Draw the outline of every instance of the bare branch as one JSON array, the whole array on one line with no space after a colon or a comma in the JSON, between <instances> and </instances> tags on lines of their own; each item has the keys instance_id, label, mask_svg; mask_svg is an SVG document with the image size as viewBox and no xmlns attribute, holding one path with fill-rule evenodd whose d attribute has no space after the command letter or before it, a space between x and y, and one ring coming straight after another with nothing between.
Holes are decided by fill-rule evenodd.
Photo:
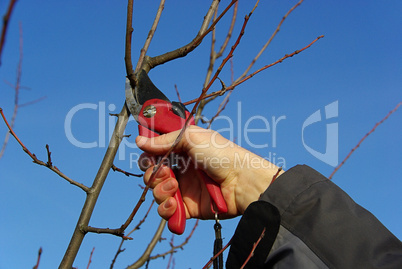
<instances>
[{"instance_id":1,"label":"bare branch","mask_svg":"<svg viewBox=\"0 0 402 269\"><path fill-rule=\"evenodd\" d=\"M127 78L130 80L131 87L134 89L135 87L135 80L133 67L131 53L132 34L133 30L132 26L133 6L133 0L128 0L127 11L126 33L125 50L125 62Z\"/></svg>"},{"instance_id":2,"label":"bare branch","mask_svg":"<svg viewBox=\"0 0 402 269\"><path fill-rule=\"evenodd\" d=\"M216 54L216 58L218 58L222 56L226 48L229 43L229 41L231 38L235 24L237 16L238 6L238 2L236 2L235 6L234 6L231 23L226 37L220 49Z\"/></svg>"},{"instance_id":3,"label":"bare branch","mask_svg":"<svg viewBox=\"0 0 402 269\"><path fill-rule=\"evenodd\" d=\"M176 246L174 246L171 242L171 249L168 251L164 253L155 255L156 256L151 256L149 259L151 260L167 256L167 255L175 253L178 250L176 249L181 249L189 242L195 231L198 225L199 221L198 219L197 219L190 233L182 243Z\"/></svg>"},{"instance_id":4,"label":"bare branch","mask_svg":"<svg viewBox=\"0 0 402 269\"><path fill-rule=\"evenodd\" d=\"M83 232L86 233L90 232L91 233L104 234L108 234L117 236L122 238L126 240L131 240L132 238L125 236L123 231L120 229L101 228L94 227L90 226L84 226L79 229Z\"/></svg>"},{"instance_id":5,"label":"bare branch","mask_svg":"<svg viewBox=\"0 0 402 269\"><path fill-rule=\"evenodd\" d=\"M237 0L232 0L226 8L211 25L207 30L205 30L210 21L219 2L218 0L214 0L211 5L204 19L203 23L199 32L195 38L191 42L184 46L173 51L154 57L150 58L148 63L150 68L151 69L158 65L160 65L177 58L183 57L194 50L201 43L205 36L213 30L215 26Z\"/></svg>"},{"instance_id":6,"label":"bare branch","mask_svg":"<svg viewBox=\"0 0 402 269\"><path fill-rule=\"evenodd\" d=\"M34 269L38 269L39 267L41 257L42 253L42 247L40 247L38 253L37 257L37 261L34 267L32 268Z\"/></svg>"},{"instance_id":7,"label":"bare branch","mask_svg":"<svg viewBox=\"0 0 402 269\"><path fill-rule=\"evenodd\" d=\"M226 49L230 39L232 35L233 30L237 16L238 4L237 1L234 7L233 12L231 23L226 37L218 53L215 50L216 37L215 39L216 31L214 27L212 34L211 44L210 57L209 65L207 71L203 87L206 87L211 77L214 67L216 60L222 56L225 49ZM201 115L205 105L217 97L216 95L208 100L204 99L200 102L195 115L195 124L198 124L198 121L202 118ZM214 20L216 20L217 10L214 15Z\"/></svg>"},{"instance_id":8,"label":"bare branch","mask_svg":"<svg viewBox=\"0 0 402 269\"><path fill-rule=\"evenodd\" d=\"M232 84L232 85L227 87L225 91L230 91L232 90L240 84L251 78L255 75L262 71L282 62L286 59L290 58L312 46L315 42L324 37L323 35L318 37L310 43L310 44L299 50L297 50L290 54L286 54L285 56L274 62L261 68L258 70L247 76L241 80ZM218 95L222 93L222 90L214 92L213 92L202 97L203 99ZM182 103L185 105L188 105L197 102L199 98Z\"/></svg>"},{"instance_id":9,"label":"bare branch","mask_svg":"<svg viewBox=\"0 0 402 269\"><path fill-rule=\"evenodd\" d=\"M90 254L89 259L87 266L87 269L89 269L89 267L92 261L92 258L95 248L94 246Z\"/></svg>"},{"instance_id":10,"label":"bare branch","mask_svg":"<svg viewBox=\"0 0 402 269\"><path fill-rule=\"evenodd\" d=\"M255 63L262 54L270 44L271 43L273 39L280 30L281 26L286 19L292 11L302 4L301 3L305 0L300 0L297 4L292 7L282 18L280 22L274 32L269 39L264 45L257 55L255 57L247 68L244 72L236 81L236 82L240 80L245 77Z\"/></svg>"},{"instance_id":11,"label":"bare branch","mask_svg":"<svg viewBox=\"0 0 402 269\"><path fill-rule=\"evenodd\" d=\"M22 142L15 133L8 122L3 112L3 108L0 108L0 113L11 134L21 146L24 152L25 152L30 156L34 163L44 166L48 168L57 174L61 177L66 180L71 184L76 186L88 193L91 190L86 186L73 180L64 174L55 166L51 163L50 157L50 153L48 147L50 146L46 145L46 147L48 151L48 162L44 162L38 159L35 154L31 153L28 149Z\"/></svg>"},{"instance_id":12,"label":"bare branch","mask_svg":"<svg viewBox=\"0 0 402 269\"><path fill-rule=\"evenodd\" d=\"M179 102L182 102L180 94L178 90L178 88L176 84L174 85L175 87L175 89L178 99Z\"/></svg>"},{"instance_id":13,"label":"bare branch","mask_svg":"<svg viewBox=\"0 0 402 269\"><path fill-rule=\"evenodd\" d=\"M392 114L397 111L397 110L402 104L402 102L399 102L394 109L389 112L380 122L376 123L374 127L365 135L349 153L345 158L334 170L328 178L328 179L332 179L333 175L342 167L352 154L362 143L370 134L374 132L379 125L380 125L392 115L390 114Z\"/></svg>"},{"instance_id":14,"label":"bare branch","mask_svg":"<svg viewBox=\"0 0 402 269\"><path fill-rule=\"evenodd\" d=\"M15 6L16 0L10 0L8 8L6 13L3 17L3 23L1 36L0 41L0 67L1 65L1 57L5 41L7 31L10 18L12 13Z\"/></svg>"},{"instance_id":15,"label":"bare branch","mask_svg":"<svg viewBox=\"0 0 402 269\"><path fill-rule=\"evenodd\" d=\"M135 73L139 71L140 70L146 54L150 44L155 32L161 16L164 6L165 0L161 0L152 26L148 34L148 36L142 49L141 50L140 56L136 66Z\"/></svg>"},{"instance_id":16,"label":"bare branch","mask_svg":"<svg viewBox=\"0 0 402 269\"><path fill-rule=\"evenodd\" d=\"M22 26L20 22L19 27L19 60L17 68L17 71L16 82L13 86L15 94L14 95L14 106L13 113L10 124L11 128L14 128L14 126L18 110L19 106L20 108L19 101L19 94L21 86L22 67L23 55L23 37ZM2 148L0 152L0 158L3 156L10 137L10 132L7 132L7 133L4 140Z\"/></svg>"},{"instance_id":17,"label":"bare branch","mask_svg":"<svg viewBox=\"0 0 402 269\"><path fill-rule=\"evenodd\" d=\"M264 226L264 228L260 236L257 241L253 244L253 247L249 255L246 260L243 264L240 269L243 269L247 264L251 258L252 256L253 258L254 252L255 250L258 245L262 239L265 235L266 228Z\"/></svg>"},{"instance_id":18,"label":"bare branch","mask_svg":"<svg viewBox=\"0 0 402 269\"><path fill-rule=\"evenodd\" d=\"M142 255L135 263L127 267L127 269L132 269L139 268L149 260L150 255L152 252L154 248L159 241L161 237L163 231L166 224L166 220L162 219L151 241Z\"/></svg>"},{"instance_id":19,"label":"bare branch","mask_svg":"<svg viewBox=\"0 0 402 269\"><path fill-rule=\"evenodd\" d=\"M210 266L217 257L219 257L231 244L231 240L233 239L230 239L228 243L218 252L212 257L210 259L204 266L202 269L205 269L210 267Z\"/></svg>"},{"instance_id":20,"label":"bare branch","mask_svg":"<svg viewBox=\"0 0 402 269\"><path fill-rule=\"evenodd\" d=\"M155 200L153 200L150 205L148 209L148 210L144 216L142 220L140 220L138 224L126 235L129 236L135 231L140 229L140 227L145 221L148 216L151 209L154 204ZM119 254L125 250L121 248L124 242L127 239L123 238L122 239L120 243L119 247L112 261L110 268L111 269L113 268Z\"/></svg>"},{"instance_id":21,"label":"bare branch","mask_svg":"<svg viewBox=\"0 0 402 269\"><path fill-rule=\"evenodd\" d=\"M128 108L124 104L117 121L105 155L94 180L92 186L87 194L86 200L82 209L73 234L69 244L59 268L64 269L71 269L76 256L83 240L85 236L86 232L81 229L83 227L87 227L91 217L101 190L115 158L119 145L123 137L124 131L128 121L129 115Z\"/></svg>"},{"instance_id":22,"label":"bare branch","mask_svg":"<svg viewBox=\"0 0 402 269\"><path fill-rule=\"evenodd\" d=\"M141 177L144 175L142 174L134 174L123 170L117 167L113 164L111 167L112 170L115 171L122 173L128 177L131 176L137 177Z\"/></svg>"},{"instance_id":23,"label":"bare branch","mask_svg":"<svg viewBox=\"0 0 402 269\"><path fill-rule=\"evenodd\" d=\"M271 181L271 184L276 180L280 172L282 171L282 167L279 167L277 171L273 177Z\"/></svg>"}]
</instances>

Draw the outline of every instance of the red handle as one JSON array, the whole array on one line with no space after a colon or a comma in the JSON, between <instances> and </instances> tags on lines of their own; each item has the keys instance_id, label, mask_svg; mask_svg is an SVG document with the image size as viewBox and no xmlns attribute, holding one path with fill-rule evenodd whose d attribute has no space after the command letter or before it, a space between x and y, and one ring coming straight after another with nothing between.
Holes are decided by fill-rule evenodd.
<instances>
[{"instance_id":1,"label":"red handle","mask_svg":"<svg viewBox=\"0 0 402 269\"><path fill-rule=\"evenodd\" d=\"M178 189L174 196L175 199L177 203L177 208L175 212L172 217L168 220L168 227L170 231L176 234L181 235L184 231L185 230L186 218L184 206L183 201L181 194L180 189ZM141 125L138 125L139 133L139 135L148 137L149 138L158 136L158 134L146 128ZM170 176L174 178L176 178L174 173L172 169L170 169Z\"/></svg>"},{"instance_id":2,"label":"red handle","mask_svg":"<svg viewBox=\"0 0 402 269\"><path fill-rule=\"evenodd\" d=\"M176 234L180 235L184 232L185 228L186 221L186 217L183 200L181 194L180 189L178 189L174 196L175 199L177 203L177 208L175 212L172 217L168 220L168 227L170 231ZM172 169L170 169L171 178L172 177L176 178Z\"/></svg>"},{"instance_id":3,"label":"red handle","mask_svg":"<svg viewBox=\"0 0 402 269\"><path fill-rule=\"evenodd\" d=\"M140 123L139 128L139 134L150 138L160 135L157 133L167 133L181 129L185 123L185 119L176 114L172 113L172 104L166 101L157 99L152 99L145 102L139 114L138 119ZM215 213L227 213L227 207L220 188L220 185L213 180L206 174L202 170L198 170L199 174L202 178L212 200L211 203L211 210ZM170 231L179 235L184 232L186 219L184 206L180 190L180 189L175 193L174 197L177 202L177 208L173 216L168 221L168 227ZM152 106L156 109L155 114L151 117L148 118L143 116L144 114L143 109ZM171 177L176 178L172 169L170 169ZM189 125L194 125L194 119L192 118ZM184 116L189 117L190 113L186 111Z\"/></svg>"}]
</instances>

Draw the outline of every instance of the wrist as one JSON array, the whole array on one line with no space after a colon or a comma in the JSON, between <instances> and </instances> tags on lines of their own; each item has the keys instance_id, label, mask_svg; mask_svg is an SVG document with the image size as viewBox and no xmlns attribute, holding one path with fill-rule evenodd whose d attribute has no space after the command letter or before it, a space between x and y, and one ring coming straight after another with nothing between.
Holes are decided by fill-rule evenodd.
<instances>
[{"instance_id":1,"label":"wrist","mask_svg":"<svg viewBox=\"0 0 402 269\"><path fill-rule=\"evenodd\" d=\"M273 180L275 178L284 173L279 167L261 157L249 152L250 156L248 162L244 164L250 167L242 167L238 171L238 187L235 191L236 203L240 214L243 214L246 209L252 202L257 201L262 193L269 187Z\"/></svg>"}]
</instances>

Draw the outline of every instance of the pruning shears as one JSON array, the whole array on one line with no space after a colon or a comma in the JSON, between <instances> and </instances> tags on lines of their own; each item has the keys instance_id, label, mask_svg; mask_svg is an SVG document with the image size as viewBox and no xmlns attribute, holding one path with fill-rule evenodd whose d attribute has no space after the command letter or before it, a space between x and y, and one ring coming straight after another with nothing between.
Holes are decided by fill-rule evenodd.
<instances>
[{"instance_id":1,"label":"pruning shears","mask_svg":"<svg viewBox=\"0 0 402 269\"><path fill-rule=\"evenodd\" d=\"M179 130L184 126L187 118L191 117L189 122L190 126L195 124L194 119L190 113L181 102L171 102L152 82L145 71L141 70L136 75L136 85L133 90L130 84L130 80L126 79L125 93L126 95L126 104L130 112L138 123L139 135L151 138L163 134ZM219 184L214 181L206 174L201 170L196 170L204 182L211 198L211 209L217 219L217 214L227 213L227 206L223 197ZM186 216L183 202L180 187L174 196L178 206L174 214L168 221L168 227L171 232L178 234L182 234L185 229ZM176 178L172 168L169 169L172 177Z\"/></svg>"}]
</instances>

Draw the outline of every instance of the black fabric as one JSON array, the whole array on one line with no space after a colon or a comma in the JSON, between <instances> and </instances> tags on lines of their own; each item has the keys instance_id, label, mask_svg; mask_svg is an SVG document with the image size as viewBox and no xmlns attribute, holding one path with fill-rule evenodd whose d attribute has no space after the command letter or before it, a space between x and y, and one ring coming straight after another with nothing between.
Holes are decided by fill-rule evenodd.
<instances>
[{"instance_id":1,"label":"black fabric","mask_svg":"<svg viewBox=\"0 0 402 269\"><path fill-rule=\"evenodd\" d=\"M227 268L240 268L250 254L254 243L258 240L265 226L265 234L245 268L311 268L374 268L391 269L402 268L402 242L391 233L369 212L355 203L350 197L332 182L316 171L307 166L296 166L283 174L262 194L260 200L251 204L246 210L235 232L226 264Z\"/></svg>"},{"instance_id":2,"label":"black fabric","mask_svg":"<svg viewBox=\"0 0 402 269\"><path fill-rule=\"evenodd\" d=\"M402 268L402 243L391 233L369 212L357 204L343 191L331 181L308 166L296 166L279 177L266 191L260 198L272 204L280 211L282 225L295 236L299 238L314 254L330 268ZM289 255L298 256L304 250L299 248L299 253L289 251ZM287 268L280 266L276 268ZM283 247L278 244L278 248Z\"/></svg>"},{"instance_id":3,"label":"black fabric","mask_svg":"<svg viewBox=\"0 0 402 269\"><path fill-rule=\"evenodd\" d=\"M269 203L264 201L258 201L251 204L244 213L237 227L234 235L232 239L227 261L226 268L239 268L243 265L250 254L251 254L253 246L259 239L265 227L265 234L257 245L253 255L244 268L264 268L265 261L279 231L280 221L279 211Z\"/></svg>"}]
</instances>

